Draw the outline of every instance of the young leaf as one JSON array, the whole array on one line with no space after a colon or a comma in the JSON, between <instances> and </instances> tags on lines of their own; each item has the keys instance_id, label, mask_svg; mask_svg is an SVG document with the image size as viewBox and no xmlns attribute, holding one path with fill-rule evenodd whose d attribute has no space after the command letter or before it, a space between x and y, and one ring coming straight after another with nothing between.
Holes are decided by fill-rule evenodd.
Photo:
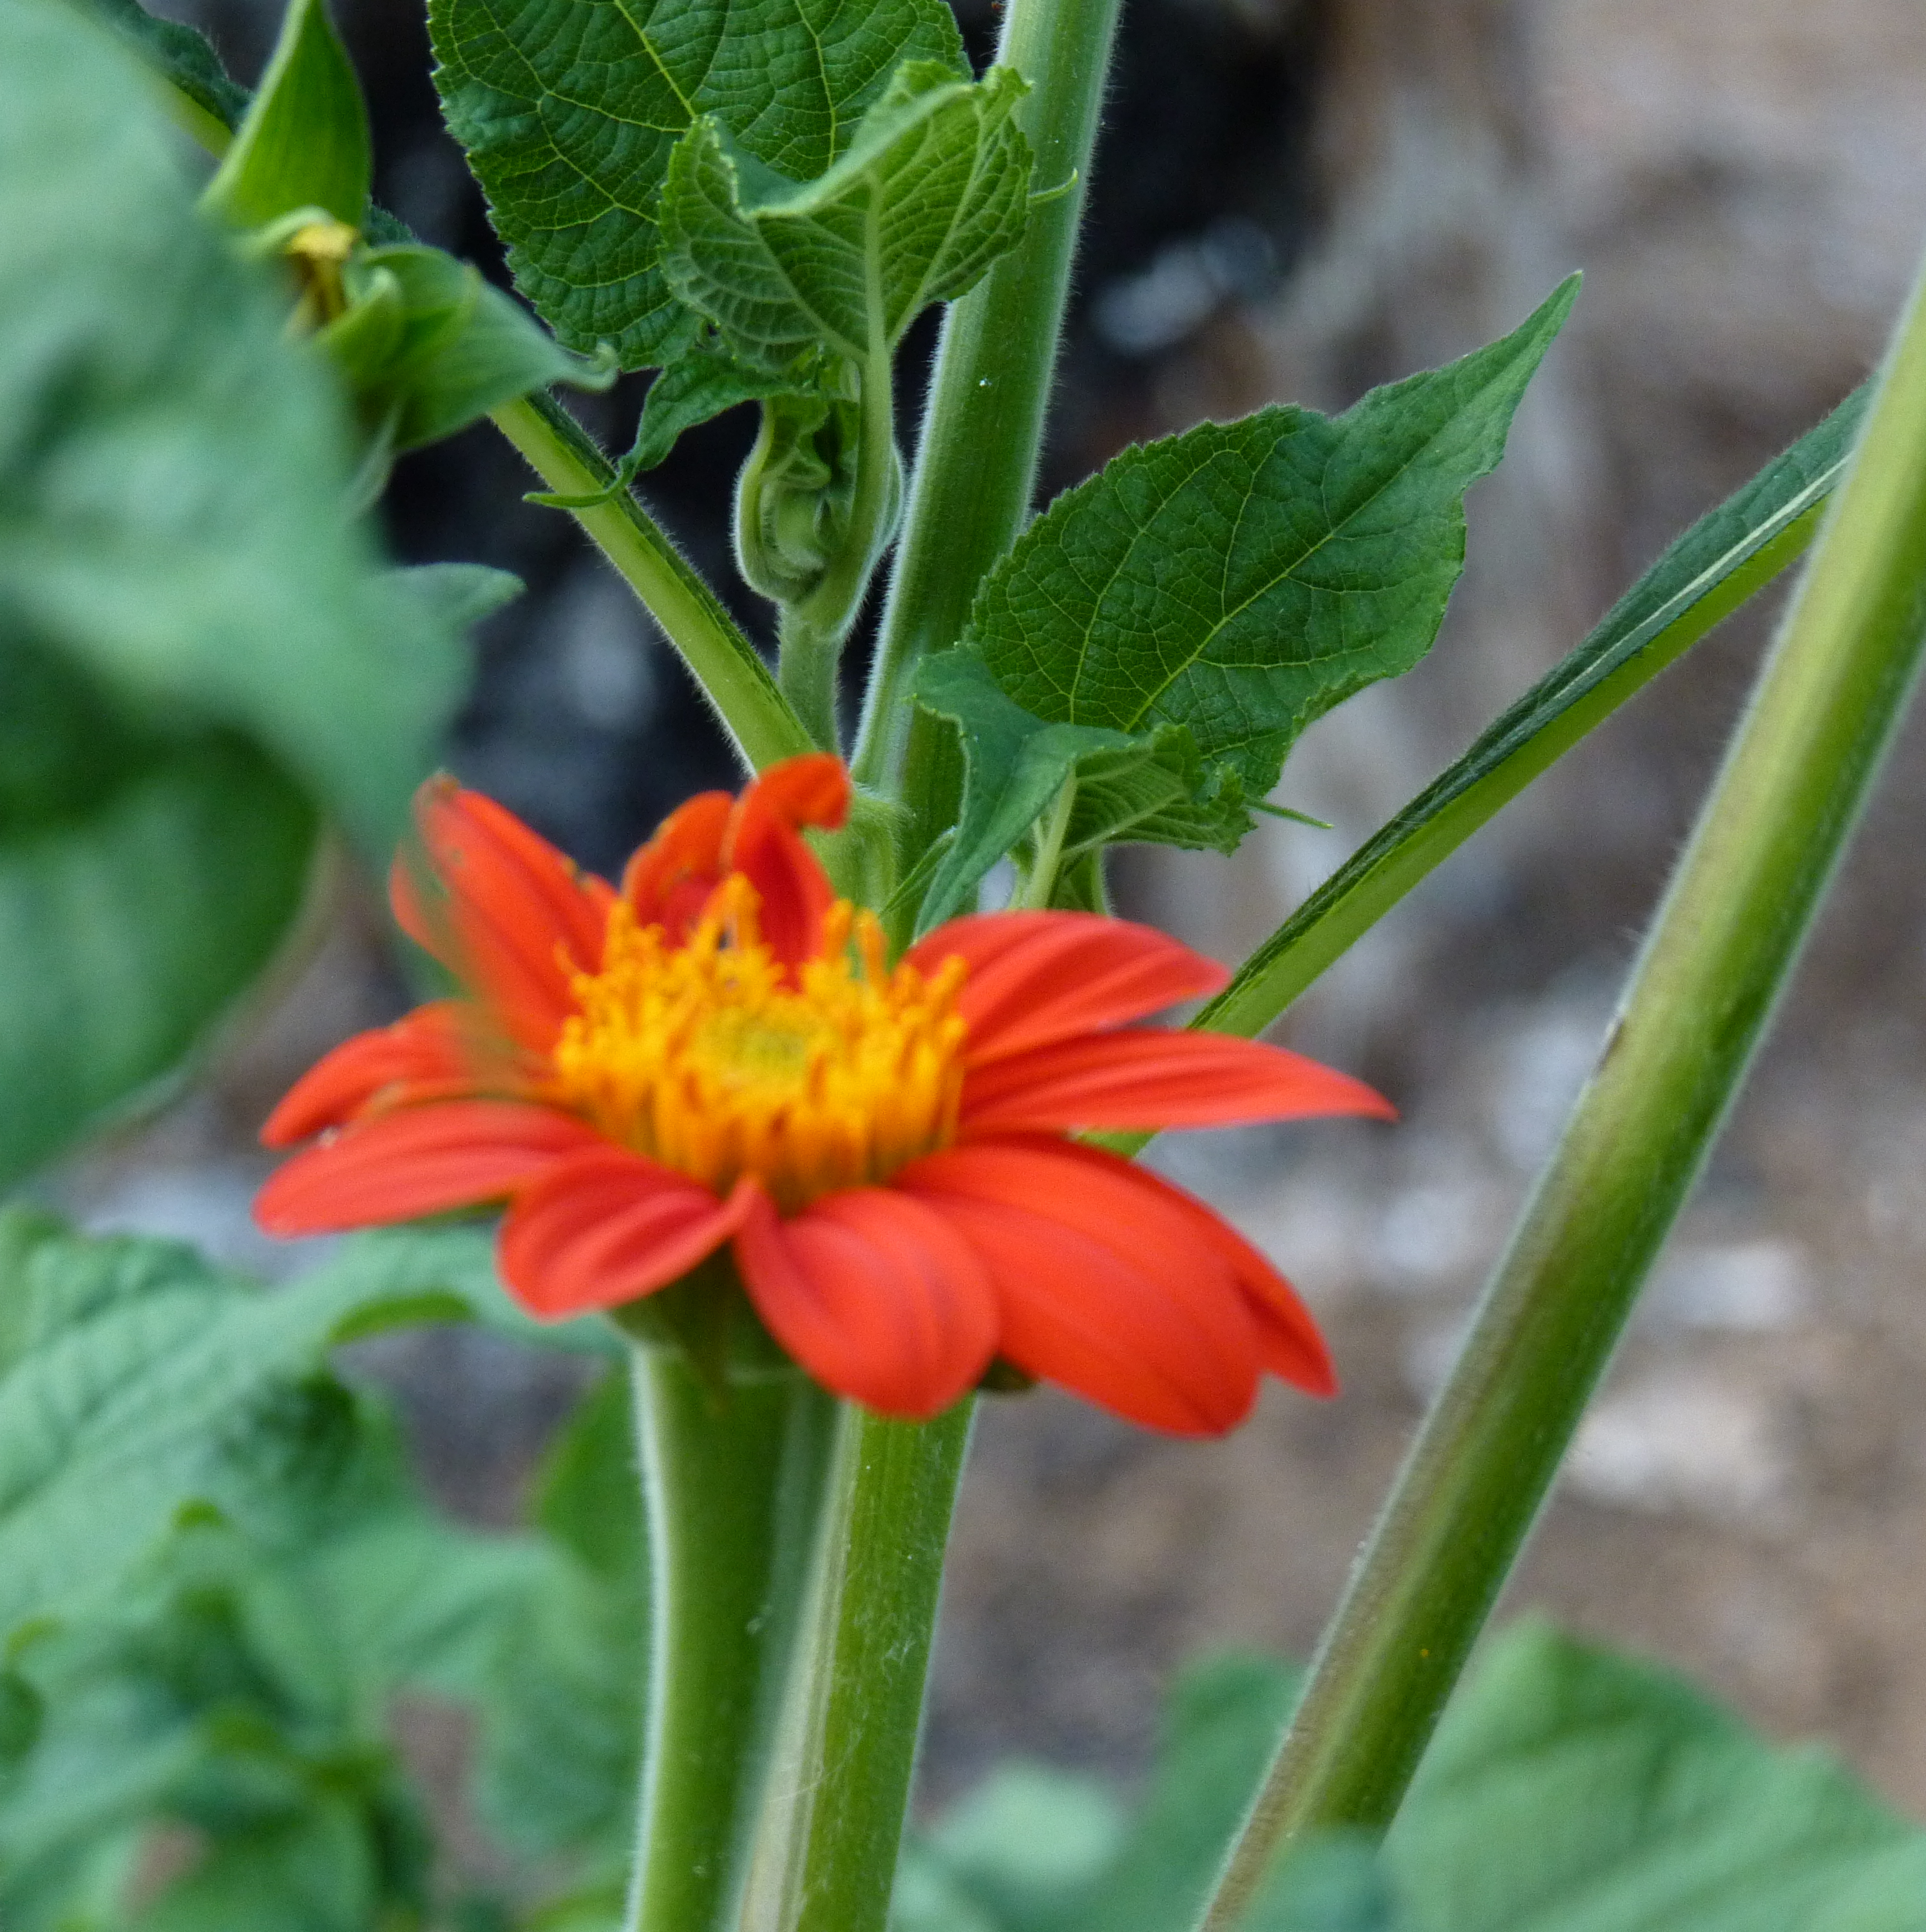
<instances>
[{"instance_id":1,"label":"young leaf","mask_svg":"<svg viewBox=\"0 0 1926 1932\"><path fill-rule=\"evenodd\" d=\"M753 154L734 154L726 125L713 116L697 121L672 156L663 202L663 268L672 289L690 307L709 316L745 361L779 370L818 344L859 366L888 351L924 307L961 295L1020 235L1026 215L1031 156L1010 116L1026 87L1011 70L994 67L981 82L961 82L943 62L906 62L863 118L847 151L819 178L800 187L759 164Z\"/></svg>"},{"instance_id":2,"label":"young leaf","mask_svg":"<svg viewBox=\"0 0 1926 1932\"><path fill-rule=\"evenodd\" d=\"M1831 1760L1816 1751L1776 1751L1670 1673L1583 1647L1542 1624L1528 1623L1501 1639L1448 1713L1387 1841L1387 1858L1413 1932L1918 1932L1926 1925L1926 1838L1885 1810Z\"/></svg>"},{"instance_id":3,"label":"young leaf","mask_svg":"<svg viewBox=\"0 0 1926 1932\"><path fill-rule=\"evenodd\" d=\"M813 181L849 147L858 124L905 60L940 61L957 77L967 77L954 17L940 0L651 0L620 8L590 0L431 0L430 22L446 117L481 178L518 286L566 346L586 352L612 341L625 369L669 362L693 338L697 325L663 278L657 212L674 146L696 120L714 115L748 154L792 181Z\"/></svg>"},{"instance_id":4,"label":"young leaf","mask_svg":"<svg viewBox=\"0 0 1926 1932\"><path fill-rule=\"evenodd\" d=\"M252 230L298 208L318 208L350 228L360 229L366 217L372 172L371 143L362 92L351 63L328 17L324 0L289 0L276 47L230 146L206 191L205 205L234 226Z\"/></svg>"},{"instance_id":5,"label":"young leaf","mask_svg":"<svg viewBox=\"0 0 1926 1932\"><path fill-rule=\"evenodd\" d=\"M919 935L963 909L990 866L1015 846L1072 778L1077 785L1062 859L1067 862L1104 843L1134 841L1233 850L1251 824L1234 770L1206 777L1187 728L1171 724L1134 736L1101 727L1043 722L1006 698L979 657L968 650L942 652L919 666L915 695L924 707L957 723L966 772L957 832L930 882L917 924Z\"/></svg>"},{"instance_id":6,"label":"young leaf","mask_svg":"<svg viewBox=\"0 0 1926 1932\"><path fill-rule=\"evenodd\" d=\"M420 602L437 622L455 634L462 634L524 594L526 584L513 573L481 564L446 562L398 568L390 580L406 596Z\"/></svg>"},{"instance_id":7,"label":"young leaf","mask_svg":"<svg viewBox=\"0 0 1926 1932\"><path fill-rule=\"evenodd\" d=\"M1043 720L1139 732L1167 722L1187 725L1206 765L1231 762L1254 798L1272 790L1291 742L1311 720L1370 682L1410 670L1430 647L1463 561L1463 492L1498 461L1513 411L1576 295L1576 278L1561 286L1512 334L1451 364L1374 392L1335 420L1294 406L1272 406L1231 424L1209 424L1125 454L1050 506L982 584L966 634L1010 698Z\"/></svg>"}]
</instances>

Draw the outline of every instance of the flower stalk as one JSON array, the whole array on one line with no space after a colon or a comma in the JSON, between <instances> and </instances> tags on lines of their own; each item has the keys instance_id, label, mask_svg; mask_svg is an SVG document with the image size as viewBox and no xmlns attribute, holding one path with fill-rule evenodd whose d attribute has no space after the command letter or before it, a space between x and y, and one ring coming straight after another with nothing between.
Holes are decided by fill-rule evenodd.
<instances>
[{"instance_id":1,"label":"flower stalk","mask_svg":"<svg viewBox=\"0 0 1926 1932\"><path fill-rule=\"evenodd\" d=\"M1459 1360L1420 1430L1322 1645L1303 1700L1201 1922L1207 1932L1236 1927L1280 1852L1320 1832L1345 1828L1382 1832L1395 1814L1451 1690L1519 1552L1647 1274L1700 1171L1781 993L1917 679L1926 632L1926 278L1915 290L1882 375L1857 452L1696 830L1670 884L1593 1074L1484 1296Z\"/></svg>"}]
</instances>

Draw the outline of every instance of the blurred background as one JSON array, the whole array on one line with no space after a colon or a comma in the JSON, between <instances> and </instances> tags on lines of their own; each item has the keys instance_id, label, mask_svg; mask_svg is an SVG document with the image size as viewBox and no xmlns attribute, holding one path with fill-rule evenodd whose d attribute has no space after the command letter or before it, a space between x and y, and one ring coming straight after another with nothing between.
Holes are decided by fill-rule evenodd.
<instances>
[{"instance_id":1,"label":"blurred background","mask_svg":"<svg viewBox=\"0 0 1926 1932\"><path fill-rule=\"evenodd\" d=\"M1339 410L1374 384L1453 357L1511 327L1573 266L1586 289L1521 414L1504 469L1473 494L1469 568L1431 662L1315 727L1287 767L1279 800L1335 828L1263 824L1235 859L1130 853L1113 869L1119 904L1232 962L1582 633L1669 538L1839 400L1870 368L1926 232L1926 12L1903 0L1128 0L1044 480L1053 494L1134 441L1283 398ZM1296 1010L1285 1036L1390 1094L1404 1123L1174 1137L1155 1157L1226 1209L1291 1273L1328 1328L1347 1386L1330 1405L1274 1392L1245 1431L1216 1445L1157 1440L1049 1393L985 1402L963 1501L936 1664L924 1779L933 1804L1013 1751L1132 1775L1146 1760L1157 1696L1181 1656L1228 1642L1307 1650L1517 1205L1595 1051L1620 977L1738 705L1771 620L1770 599L1705 644L1438 873ZM1902 742L1777 1031L1583 1437L1510 1599L1690 1669L1777 1736L1822 1734L1900 1805L1926 1816L1926 871L1918 862L1926 748L1918 724ZM566 518L520 501L532 479L486 425L404 462L385 511L404 559L472 558L520 572L530 595L488 623L451 763L593 867L611 868L680 797L733 775L677 663ZM344 871L322 893L305 952L228 1040L209 1081L154 1123L68 1164L49 1186L89 1226L178 1234L269 1274L305 1261L251 1233L254 1126L274 1098L320 1051L408 1003L377 898ZM362 1366L398 1390L437 1493L477 1521L510 1521L533 1457L579 1385L568 1364L448 1330L365 1346ZM480 200L437 114L418 8L335 0L374 109L383 201L428 238L500 270ZM728 583L727 496L753 426L745 412L693 436L648 483L650 503L717 584ZM267 0L166 7L209 28L238 75L257 74L278 10ZM416 1754L446 1770L463 1749L458 1724L427 1708L408 1717ZM626 443L641 388L576 403L611 443ZM980 58L994 36L990 0L958 8ZM905 411L915 410L921 351L905 356Z\"/></svg>"}]
</instances>

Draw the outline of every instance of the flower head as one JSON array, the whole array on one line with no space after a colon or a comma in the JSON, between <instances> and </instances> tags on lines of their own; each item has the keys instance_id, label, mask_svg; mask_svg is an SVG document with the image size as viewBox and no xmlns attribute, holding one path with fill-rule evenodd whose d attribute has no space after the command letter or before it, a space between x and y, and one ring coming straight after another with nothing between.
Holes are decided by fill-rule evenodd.
<instances>
[{"instance_id":1,"label":"flower head","mask_svg":"<svg viewBox=\"0 0 1926 1932\"><path fill-rule=\"evenodd\" d=\"M458 976L464 992L335 1048L288 1094L263 1131L270 1145L314 1140L269 1181L256 1214L272 1233L317 1233L503 1202L503 1278L532 1313L553 1319L630 1302L675 1282L726 1246L756 1311L780 1345L828 1388L889 1414L933 1415L977 1383L997 1357L1152 1427L1215 1433L1241 1420L1265 1371L1319 1394L1333 1386L1323 1342L1294 1292L1267 1261L1200 1202L1134 1164L1069 1138L1077 1130L1136 1130L1390 1110L1360 1083L1278 1048L1131 1024L1223 983L1222 969L1149 928L1077 912L996 913L952 920L892 962L875 916L838 900L801 830L842 824L850 789L837 760L814 754L772 767L739 796L706 793L680 808L630 861L619 889L579 871L500 806L443 781L425 788L418 806L421 874L398 864L391 892L402 926Z\"/></svg>"}]
</instances>

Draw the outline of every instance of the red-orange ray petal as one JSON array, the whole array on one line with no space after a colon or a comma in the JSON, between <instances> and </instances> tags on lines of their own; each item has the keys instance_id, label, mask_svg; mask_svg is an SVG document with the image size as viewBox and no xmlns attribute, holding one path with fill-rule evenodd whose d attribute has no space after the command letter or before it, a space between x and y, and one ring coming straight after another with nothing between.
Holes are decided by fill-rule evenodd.
<instances>
[{"instance_id":1,"label":"red-orange ray petal","mask_svg":"<svg viewBox=\"0 0 1926 1932\"><path fill-rule=\"evenodd\" d=\"M267 1147L290 1146L329 1128L344 1124L374 1103L400 1105L426 1098L450 1098L473 1090L476 1082L469 1057L463 1050L459 1008L445 1000L418 1008L388 1027L358 1034L334 1048L306 1072L278 1105L261 1129L260 1138Z\"/></svg>"},{"instance_id":2,"label":"red-orange ray petal","mask_svg":"<svg viewBox=\"0 0 1926 1932\"><path fill-rule=\"evenodd\" d=\"M470 986L517 1041L537 1051L547 1051L570 1006L569 985L574 971L599 970L613 891L606 882L577 868L561 853L492 800L440 778L424 785L416 796L416 823L432 877L424 881L412 876L405 859L398 859L389 878L391 902L402 928Z\"/></svg>"},{"instance_id":3,"label":"red-orange ray petal","mask_svg":"<svg viewBox=\"0 0 1926 1932\"><path fill-rule=\"evenodd\" d=\"M735 1234L758 1196L754 1182L745 1180L723 1202L696 1181L623 1149L603 1142L557 1163L516 1196L504 1221L499 1247L503 1280L524 1306L540 1318L556 1319L635 1300L677 1280Z\"/></svg>"},{"instance_id":4,"label":"red-orange ray petal","mask_svg":"<svg viewBox=\"0 0 1926 1932\"><path fill-rule=\"evenodd\" d=\"M1042 911L969 916L948 922L911 948L905 957L925 975L933 974L949 956L961 956L969 969L957 1008L969 1024L967 1054L972 1065L1145 1017L1182 1000L1217 992L1229 978L1222 968L1152 928L1095 914Z\"/></svg>"},{"instance_id":5,"label":"red-orange ray petal","mask_svg":"<svg viewBox=\"0 0 1926 1932\"><path fill-rule=\"evenodd\" d=\"M1134 1186L1159 1193L1173 1213L1188 1221L1197 1240L1215 1248L1242 1292L1257 1326L1260 1359L1266 1370L1313 1396L1327 1398L1338 1393L1338 1382L1328 1348L1312 1316L1290 1284L1264 1255L1247 1241L1209 1208L1161 1177L1102 1149L1051 1139L1041 1144L1059 1157L1080 1162L1086 1169L1113 1172L1121 1166L1131 1175Z\"/></svg>"},{"instance_id":6,"label":"red-orange ray petal","mask_svg":"<svg viewBox=\"0 0 1926 1932\"><path fill-rule=\"evenodd\" d=\"M1392 1117L1390 1105L1365 1084L1286 1049L1226 1035L1152 1028L1066 1040L969 1070L962 1094L960 1125L966 1135L1073 1129L1129 1130L1219 1125L1345 1114Z\"/></svg>"},{"instance_id":7,"label":"red-orange ray petal","mask_svg":"<svg viewBox=\"0 0 1926 1932\"><path fill-rule=\"evenodd\" d=\"M633 854L624 872L620 893L642 925L660 925L673 940L681 940L700 916L723 873L724 847L736 800L727 792L711 791L694 796L669 815L651 839Z\"/></svg>"},{"instance_id":8,"label":"red-orange ray petal","mask_svg":"<svg viewBox=\"0 0 1926 1932\"><path fill-rule=\"evenodd\" d=\"M407 1220L502 1198L565 1156L602 1142L587 1125L555 1110L512 1102L473 1100L402 1109L355 1124L332 1138L294 1156L271 1177L254 1203L255 1220L269 1234L288 1238Z\"/></svg>"},{"instance_id":9,"label":"red-orange ray petal","mask_svg":"<svg viewBox=\"0 0 1926 1932\"><path fill-rule=\"evenodd\" d=\"M1134 1186L1137 1171L1120 1162L1121 1174L1095 1173L1056 1158L1047 1144L981 1143L930 1156L900 1171L893 1184L950 1217L987 1264L1002 1307L1001 1351L1021 1366L1145 1425L1183 1434L1219 1434L1242 1419L1254 1398L1258 1366L1256 1324L1221 1254L1191 1238L1192 1230L1153 1190Z\"/></svg>"},{"instance_id":10,"label":"red-orange ray petal","mask_svg":"<svg viewBox=\"0 0 1926 1932\"><path fill-rule=\"evenodd\" d=\"M746 1288L762 1318L781 1346L825 1387L885 1414L924 1420L948 1407L978 1382L996 1349L999 1327L998 1300L983 1261L941 1213L889 1189L861 1189L827 1196L790 1220L780 1221L765 1198L736 1235L735 1252Z\"/></svg>"},{"instance_id":11,"label":"red-orange ray petal","mask_svg":"<svg viewBox=\"0 0 1926 1932\"><path fill-rule=\"evenodd\" d=\"M735 809L727 840L726 863L748 878L758 895L759 929L776 958L792 968L820 951L822 918L836 895L819 862L799 834L801 826L839 826L847 818L851 794L849 778L840 760L828 754L811 754L773 765L746 789Z\"/></svg>"}]
</instances>

